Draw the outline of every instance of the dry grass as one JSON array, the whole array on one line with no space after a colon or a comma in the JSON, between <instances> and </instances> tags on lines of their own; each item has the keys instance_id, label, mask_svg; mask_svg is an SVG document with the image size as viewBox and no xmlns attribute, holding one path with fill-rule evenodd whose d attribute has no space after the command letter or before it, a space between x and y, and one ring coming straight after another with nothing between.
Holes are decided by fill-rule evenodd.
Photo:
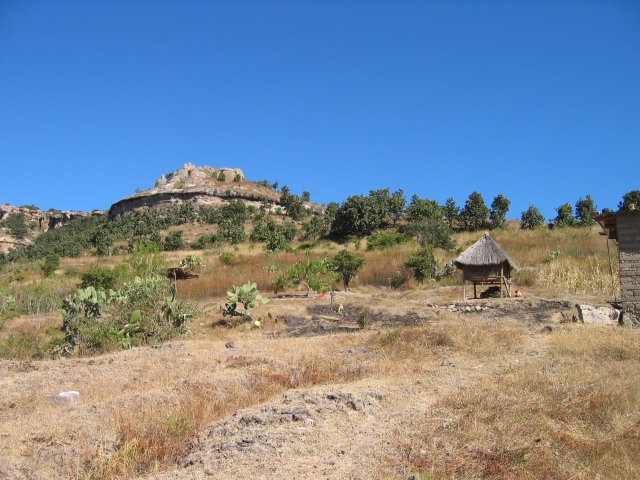
<instances>
[{"instance_id":1,"label":"dry grass","mask_svg":"<svg viewBox=\"0 0 640 480\"><path fill-rule=\"evenodd\" d=\"M302 355L294 365L278 365L265 359L242 356L234 358L230 367L247 369L239 379L213 385L184 381L182 396L170 403L147 404L121 411L115 416L115 427L118 439L114 448L110 451L102 444L93 447L85 445L82 464L82 477L89 479L131 478L142 474L159 471L174 463L179 456L183 454L197 433L205 424L225 418L237 410L259 404L289 389L338 382L352 382L368 374L367 367L335 356Z\"/></svg>"},{"instance_id":2,"label":"dry grass","mask_svg":"<svg viewBox=\"0 0 640 480\"><path fill-rule=\"evenodd\" d=\"M576 328L554 334L549 339L550 358L509 367L497 377L488 378L455 392L440 401L430 419L416 432L413 441L403 440L400 464L407 470L439 478L490 478L494 479L539 478L633 478L640 467L637 451L640 446L640 380L633 374L640 366L640 337L634 332L613 329L604 333L602 328Z\"/></svg>"}]
</instances>

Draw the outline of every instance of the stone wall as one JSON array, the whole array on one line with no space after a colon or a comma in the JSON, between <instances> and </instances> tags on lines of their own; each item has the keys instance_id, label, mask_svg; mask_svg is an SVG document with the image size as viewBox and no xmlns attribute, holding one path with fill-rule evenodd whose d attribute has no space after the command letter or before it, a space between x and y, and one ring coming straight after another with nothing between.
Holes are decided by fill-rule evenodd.
<instances>
[{"instance_id":1,"label":"stone wall","mask_svg":"<svg viewBox=\"0 0 640 480\"><path fill-rule=\"evenodd\" d=\"M620 254L620 272L621 294L624 313L624 321L640 327L640 212L636 211L620 212L616 218L617 228L618 245Z\"/></svg>"}]
</instances>

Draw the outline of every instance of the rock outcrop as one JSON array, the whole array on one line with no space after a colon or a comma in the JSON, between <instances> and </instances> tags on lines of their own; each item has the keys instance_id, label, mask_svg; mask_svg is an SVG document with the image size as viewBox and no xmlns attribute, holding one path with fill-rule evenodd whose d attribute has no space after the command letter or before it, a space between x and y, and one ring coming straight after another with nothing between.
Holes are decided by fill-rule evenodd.
<instances>
[{"instance_id":1,"label":"rock outcrop","mask_svg":"<svg viewBox=\"0 0 640 480\"><path fill-rule=\"evenodd\" d=\"M30 233L26 238L21 240L13 238L5 228L0 233L0 251L7 251L14 247L30 243L30 239L51 229L58 228L75 219L89 215L88 213L77 211L66 211L54 210L44 211L31 207L18 207L8 204L0 205L0 228L4 227L1 222L13 213L19 213L23 215L26 222L31 228Z\"/></svg>"},{"instance_id":2,"label":"rock outcrop","mask_svg":"<svg viewBox=\"0 0 640 480\"><path fill-rule=\"evenodd\" d=\"M190 163L186 163L179 170L160 177L153 188L136 193L113 204L109 211L109 217L113 219L127 212L143 209L153 208L162 211L189 201L196 206L218 206L230 200L240 200L249 205L258 207L265 201L270 202L276 209L280 199L280 194L269 187L246 180L243 171L237 168L213 168L208 166L198 167ZM320 206L308 203L307 207L313 210L323 210Z\"/></svg>"}]
</instances>

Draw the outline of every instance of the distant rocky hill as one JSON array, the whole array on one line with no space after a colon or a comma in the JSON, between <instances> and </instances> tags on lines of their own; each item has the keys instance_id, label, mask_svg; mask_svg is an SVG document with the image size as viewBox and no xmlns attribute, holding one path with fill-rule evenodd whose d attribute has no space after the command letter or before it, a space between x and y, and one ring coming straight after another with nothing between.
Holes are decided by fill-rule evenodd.
<instances>
[{"instance_id":1,"label":"distant rocky hill","mask_svg":"<svg viewBox=\"0 0 640 480\"><path fill-rule=\"evenodd\" d=\"M279 204L281 194L268 186L246 180L243 171L237 168L213 168L209 166L198 167L190 163L185 163L183 167L169 174L161 176L156 182L153 188L136 193L113 204L109 211L109 217L114 218L124 213L141 209L154 208L160 210L166 210L172 206L191 201L195 206L218 206L229 200L241 200L247 204L258 207L266 201L271 203L274 210ZM310 203L306 203L307 208L317 211L321 211L323 207Z\"/></svg>"},{"instance_id":2,"label":"distant rocky hill","mask_svg":"<svg viewBox=\"0 0 640 480\"><path fill-rule=\"evenodd\" d=\"M43 211L33 207L18 207L7 204L0 206L0 251L7 251L13 247L30 243L32 238L51 229L59 228L74 219L89 215L88 213L77 211L65 211L55 210ZM7 226L6 219L13 213L22 215L28 228L26 236L22 239L18 239L12 236Z\"/></svg>"}]
</instances>

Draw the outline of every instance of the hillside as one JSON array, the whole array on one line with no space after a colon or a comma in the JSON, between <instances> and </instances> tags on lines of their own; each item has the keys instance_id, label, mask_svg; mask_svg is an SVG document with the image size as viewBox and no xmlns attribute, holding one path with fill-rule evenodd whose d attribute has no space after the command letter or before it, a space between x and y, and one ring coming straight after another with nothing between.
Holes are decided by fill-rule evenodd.
<instances>
[{"instance_id":1,"label":"hillside","mask_svg":"<svg viewBox=\"0 0 640 480\"><path fill-rule=\"evenodd\" d=\"M113 219L127 212L151 208L162 210L188 202L192 203L196 208L203 207L216 207L233 200L240 200L248 206L259 207L265 203L269 204L269 209L275 209L280 203L280 194L271 187L244 179L244 174L240 168L222 168L216 169L208 166L198 167L190 163L185 163L182 168L161 177L156 181L153 188L139 192L129 197L120 200L112 205L109 211L109 217ZM306 207L315 211L322 211L321 207L307 202Z\"/></svg>"},{"instance_id":2,"label":"hillside","mask_svg":"<svg viewBox=\"0 0 640 480\"><path fill-rule=\"evenodd\" d=\"M242 179L229 182L213 170L186 166L124 202L120 214L83 217L41 235L28 247L0 260L0 478L129 478L402 479L631 478L640 466L637 460L640 384L630 373L640 368L640 337L635 329L582 324L576 303L611 310L606 301L618 297L616 251L593 225L520 228L522 223L503 220L490 234L519 267L512 279L522 298L494 298L480 286L481 298L462 302L461 276L451 262L490 227L488 208L476 226L461 212L448 219L438 202L415 197L393 217L389 190L374 191L316 215L301 206L302 198ZM195 266L192 279L169 280L166 269L187 261ZM347 290L336 268L340 258L358 266ZM286 205L255 202L260 190ZM66 402L57 393L79 391L79 401ZM253 291L252 281L267 302L241 294ZM335 220L348 236L333 236ZM228 185L231 197L216 195Z\"/></svg>"},{"instance_id":3,"label":"hillside","mask_svg":"<svg viewBox=\"0 0 640 480\"><path fill-rule=\"evenodd\" d=\"M48 211L44 211L32 206L26 206L18 207L6 204L0 206L0 252L7 251L17 246L29 244L36 236L49 230L59 228L78 218L86 217L88 214L84 212L74 211L63 211L52 209Z\"/></svg>"}]
</instances>

